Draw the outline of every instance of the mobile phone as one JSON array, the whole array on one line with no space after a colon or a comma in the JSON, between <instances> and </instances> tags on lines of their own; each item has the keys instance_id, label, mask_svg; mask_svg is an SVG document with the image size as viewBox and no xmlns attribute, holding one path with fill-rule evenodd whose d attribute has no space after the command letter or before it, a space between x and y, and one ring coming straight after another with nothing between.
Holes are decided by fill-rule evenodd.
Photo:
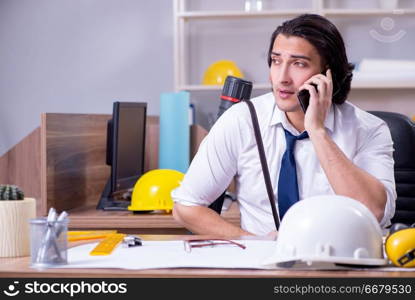
<instances>
[{"instance_id":1,"label":"mobile phone","mask_svg":"<svg viewBox=\"0 0 415 300\"><path fill-rule=\"evenodd\" d=\"M301 89L297 95L297 97L298 99L301 107L304 113L305 113L307 109L309 104L310 94L308 90L307 89L303 89L302 91ZM312 83L310 84L315 87L315 88L318 93L317 85Z\"/></svg>"}]
</instances>

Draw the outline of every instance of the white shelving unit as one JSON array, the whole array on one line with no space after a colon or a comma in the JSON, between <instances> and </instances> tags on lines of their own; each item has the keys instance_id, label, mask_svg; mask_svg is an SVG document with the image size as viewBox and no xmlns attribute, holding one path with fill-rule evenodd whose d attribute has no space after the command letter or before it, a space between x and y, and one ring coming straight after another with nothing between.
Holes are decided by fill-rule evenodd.
<instances>
[{"instance_id":1,"label":"white shelving unit","mask_svg":"<svg viewBox=\"0 0 415 300\"><path fill-rule=\"evenodd\" d=\"M202 12L198 11L178 12L176 16L185 20L206 18L210 19L219 18L227 18L231 17L240 18L265 17L280 16L294 16L305 13L318 13L324 16L359 16L382 15L394 15L415 14L415 9L395 9L391 10L383 9L364 9L360 10L348 9L327 9L321 8L323 9L310 11L311 10L286 10L254 11L247 12L241 11L216 11Z\"/></svg>"},{"instance_id":2,"label":"white shelving unit","mask_svg":"<svg viewBox=\"0 0 415 300\"><path fill-rule=\"evenodd\" d=\"M364 9L332 8L324 7L325 0L312 0L312 9L292 9L251 11L247 12L243 11L227 10L193 11L186 9L186 0L174 0L174 81L175 90L199 91L220 90L223 86L209 86L197 84L189 84L188 63L187 59L189 56L188 42L186 39L186 27L191 21L198 20L239 19L256 18L285 17L291 17L306 13L315 13L329 17L355 17L391 15L415 15L415 9ZM364 80L353 80L352 85L352 89L376 89L415 88L415 80L410 79L397 81L383 80L374 81ZM254 83L254 89L270 89L269 83Z\"/></svg>"}]
</instances>

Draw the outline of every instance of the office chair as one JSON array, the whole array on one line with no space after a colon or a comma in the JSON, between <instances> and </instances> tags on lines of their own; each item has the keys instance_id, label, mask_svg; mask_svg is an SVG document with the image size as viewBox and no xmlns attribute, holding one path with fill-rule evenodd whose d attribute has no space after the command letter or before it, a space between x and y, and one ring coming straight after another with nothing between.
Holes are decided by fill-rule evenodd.
<instances>
[{"instance_id":1,"label":"office chair","mask_svg":"<svg viewBox=\"0 0 415 300\"><path fill-rule=\"evenodd\" d=\"M386 122L390 130L395 149L393 156L395 162L394 169L397 196L396 205L396 211L394 216L392 219L392 223L404 223L409 225L415 223L415 124L406 116L398 113L381 111L370 111L368 112L380 118Z\"/></svg>"},{"instance_id":2,"label":"office chair","mask_svg":"<svg viewBox=\"0 0 415 300\"><path fill-rule=\"evenodd\" d=\"M385 121L390 130L395 150L393 155L395 163L394 168L395 180L397 193L396 208L395 214L391 221L394 223L404 223L408 225L415 223L415 124L406 116L398 113L381 111L369 111L369 112ZM225 194L224 192L215 202L211 204L210 208L220 214Z\"/></svg>"}]
</instances>

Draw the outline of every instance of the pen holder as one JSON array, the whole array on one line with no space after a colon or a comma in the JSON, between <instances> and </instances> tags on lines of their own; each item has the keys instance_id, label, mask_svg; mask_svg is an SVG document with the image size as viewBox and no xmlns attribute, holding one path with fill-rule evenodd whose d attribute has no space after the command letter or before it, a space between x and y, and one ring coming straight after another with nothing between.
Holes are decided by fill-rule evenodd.
<instances>
[{"instance_id":1,"label":"pen holder","mask_svg":"<svg viewBox=\"0 0 415 300\"><path fill-rule=\"evenodd\" d=\"M67 240L68 218L61 221L56 221L48 222L46 218L38 218L30 220L31 248L31 266L37 268L43 268L58 265L67 264Z\"/></svg>"}]
</instances>

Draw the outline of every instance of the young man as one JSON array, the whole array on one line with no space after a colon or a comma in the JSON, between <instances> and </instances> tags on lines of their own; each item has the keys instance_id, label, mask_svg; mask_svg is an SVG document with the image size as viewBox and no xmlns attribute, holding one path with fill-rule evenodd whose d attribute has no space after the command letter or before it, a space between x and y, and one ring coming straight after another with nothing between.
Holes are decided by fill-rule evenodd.
<instances>
[{"instance_id":1,"label":"young man","mask_svg":"<svg viewBox=\"0 0 415 300\"><path fill-rule=\"evenodd\" d=\"M357 200L367 206L383 227L389 225L395 210L396 195L393 168L393 145L389 129L383 121L346 101L351 82L353 66L348 63L343 39L335 26L329 20L317 15L303 15L283 23L276 29L271 38L268 56L272 92L251 100L256 109L278 211L281 219L290 206L299 200L313 196L325 194L343 195ZM228 236L253 235L264 235L272 233L275 229L272 213L264 182L261 166L249 111L246 103L238 103L227 110L214 125L200 147L180 187L171 193L175 203L173 212L175 218L191 231L198 234L214 234ZM235 175L237 186L237 194L241 215L241 228L230 224L208 207L228 186ZM310 92L309 106L304 114L296 95L302 88Z\"/></svg>"}]
</instances>

